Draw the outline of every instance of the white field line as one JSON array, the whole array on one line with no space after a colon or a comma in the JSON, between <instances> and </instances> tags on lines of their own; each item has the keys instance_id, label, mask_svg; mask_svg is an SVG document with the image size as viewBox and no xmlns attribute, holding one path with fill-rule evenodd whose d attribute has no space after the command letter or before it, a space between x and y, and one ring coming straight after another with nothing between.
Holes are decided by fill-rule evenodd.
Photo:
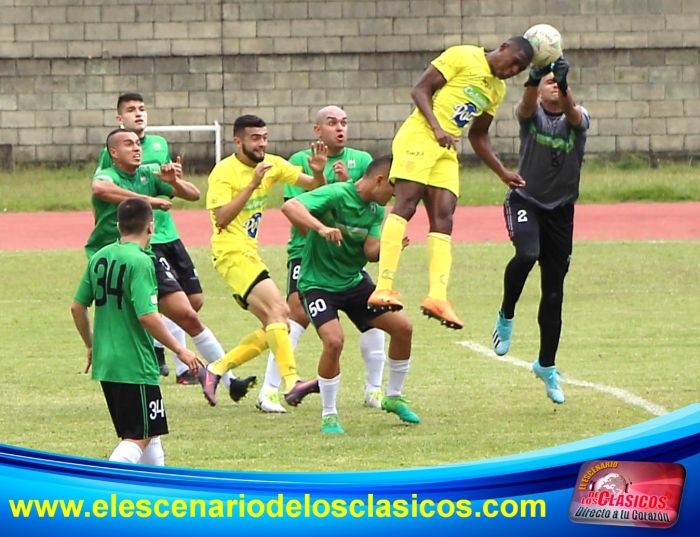
<instances>
[{"instance_id":1,"label":"white field line","mask_svg":"<svg viewBox=\"0 0 700 537\"><path fill-rule=\"evenodd\" d=\"M586 381L580 381L567 376L565 377L560 377L560 381L575 386L589 388L612 395L626 403L640 408L656 416L660 416L669 412L666 409L647 400L625 390L605 385L598 384ZM498 356L490 349L477 343L470 341L459 341L457 344L492 359L505 363L530 370L533 364L511 356Z\"/></svg>"}]
</instances>

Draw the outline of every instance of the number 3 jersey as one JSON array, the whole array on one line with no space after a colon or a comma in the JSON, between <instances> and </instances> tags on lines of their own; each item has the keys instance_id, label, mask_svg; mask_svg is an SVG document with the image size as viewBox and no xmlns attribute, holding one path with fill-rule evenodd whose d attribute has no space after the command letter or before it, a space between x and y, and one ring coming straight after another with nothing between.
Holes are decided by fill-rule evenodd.
<instances>
[{"instance_id":1,"label":"number 3 jersey","mask_svg":"<svg viewBox=\"0 0 700 537\"><path fill-rule=\"evenodd\" d=\"M88 307L95 303L93 338L93 355L92 378L96 380L132 384L159 385L159 370L153 347L153 339L139 321L140 316L157 312L157 285L153 260L138 244L130 242L122 243L117 242L104 247L91 257L74 298L76 302Z\"/></svg>"},{"instance_id":2,"label":"number 3 jersey","mask_svg":"<svg viewBox=\"0 0 700 537\"><path fill-rule=\"evenodd\" d=\"M264 176L262 182L254 191L240 212L225 229L217 226L214 209L224 206L238 196L244 188L252 182L255 169L241 162L236 155L232 155L219 162L209 175L206 207L210 212L213 231L211 240L213 257L219 257L223 252L257 250L259 228L268 197L274 183L279 182L295 185L303 169L290 164L283 158L267 153L263 161L273 166Z\"/></svg>"}]
</instances>

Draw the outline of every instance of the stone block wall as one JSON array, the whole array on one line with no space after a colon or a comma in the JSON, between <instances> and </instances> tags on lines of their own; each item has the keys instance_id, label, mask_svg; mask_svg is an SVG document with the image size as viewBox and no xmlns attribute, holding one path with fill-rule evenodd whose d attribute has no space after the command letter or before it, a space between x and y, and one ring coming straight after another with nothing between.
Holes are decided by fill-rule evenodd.
<instances>
[{"instance_id":1,"label":"stone block wall","mask_svg":"<svg viewBox=\"0 0 700 537\"><path fill-rule=\"evenodd\" d=\"M533 24L546 22L560 29L572 68L570 80L577 99L593 114L589 154L636 151L681 155L700 154L700 78L699 74L700 0L501 0L494 2L463 0L288 0L0 0L0 146L10 145L15 162L64 162L93 161L114 121L116 98L124 91L140 91L146 99L152 125L224 123L226 141L231 140L231 123L241 113L256 113L268 121L272 150L287 155L304 146L312 137L310 122L319 106L334 103L348 110L353 145L378 153L387 151L396 128L412 109L410 89L433 57L450 45L466 42L492 48ZM517 126L512 117L512 104L520 97L523 75L511 81L506 103L499 111L491 129L493 145L504 155L517 153ZM184 159L213 162L213 136L208 133L167 135ZM466 139L461 151L470 154Z\"/></svg>"}]
</instances>

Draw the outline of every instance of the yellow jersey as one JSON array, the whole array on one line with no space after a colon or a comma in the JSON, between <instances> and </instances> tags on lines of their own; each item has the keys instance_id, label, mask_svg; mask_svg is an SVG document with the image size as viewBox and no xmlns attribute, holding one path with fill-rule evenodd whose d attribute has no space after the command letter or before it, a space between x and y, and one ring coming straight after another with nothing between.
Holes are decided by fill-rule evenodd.
<instances>
[{"instance_id":1,"label":"yellow jersey","mask_svg":"<svg viewBox=\"0 0 700 537\"><path fill-rule=\"evenodd\" d=\"M265 174L260 184L254 191L238 215L223 229L217 226L214 214L214 209L224 206L237 196L253 180L254 168L242 163L234 154L220 161L214 168L208 178L208 186L206 206L210 211L213 233L211 240L214 256L220 251L257 249L257 237L262 217L272 185L277 182L295 185L302 171L301 167L292 165L278 155L266 154L264 161L273 166Z\"/></svg>"},{"instance_id":2,"label":"yellow jersey","mask_svg":"<svg viewBox=\"0 0 700 537\"><path fill-rule=\"evenodd\" d=\"M433 95L433 111L442 129L456 137L461 136L463 130L473 118L484 113L494 116L506 93L506 83L492 74L486 58L484 48L468 45L460 45L448 48L430 63L443 75L447 83ZM427 129L432 130L420 110L415 109L409 118L420 121Z\"/></svg>"}]
</instances>

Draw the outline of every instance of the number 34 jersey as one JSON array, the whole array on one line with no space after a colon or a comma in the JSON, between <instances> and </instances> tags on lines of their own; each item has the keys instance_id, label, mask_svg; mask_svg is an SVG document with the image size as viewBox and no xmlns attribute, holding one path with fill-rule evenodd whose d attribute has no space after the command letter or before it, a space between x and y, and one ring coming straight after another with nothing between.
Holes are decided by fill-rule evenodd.
<instances>
[{"instance_id":1,"label":"number 34 jersey","mask_svg":"<svg viewBox=\"0 0 700 537\"><path fill-rule=\"evenodd\" d=\"M159 370L153 347L153 339L139 321L139 316L158 312L157 285L153 260L138 244L130 242L122 243L117 242L104 247L91 257L74 298L76 302L88 307L94 302L95 308L93 338L93 355L92 378L96 380L132 384L159 385Z\"/></svg>"},{"instance_id":2,"label":"number 34 jersey","mask_svg":"<svg viewBox=\"0 0 700 537\"><path fill-rule=\"evenodd\" d=\"M214 210L227 204L237 197L253 179L255 169L241 162L236 155L232 155L219 162L209 175L206 207L210 212L213 231L211 242L213 257L219 257L223 252L257 250L259 226L272 186L277 182L295 185L302 171L301 167L292 165L282 158L271 154L266 154L264 162L272 165L271 169L266 172L261 183L254 191L236 218L226 228L221 228L217 225Z\"/></svg>"}]
</instances>

